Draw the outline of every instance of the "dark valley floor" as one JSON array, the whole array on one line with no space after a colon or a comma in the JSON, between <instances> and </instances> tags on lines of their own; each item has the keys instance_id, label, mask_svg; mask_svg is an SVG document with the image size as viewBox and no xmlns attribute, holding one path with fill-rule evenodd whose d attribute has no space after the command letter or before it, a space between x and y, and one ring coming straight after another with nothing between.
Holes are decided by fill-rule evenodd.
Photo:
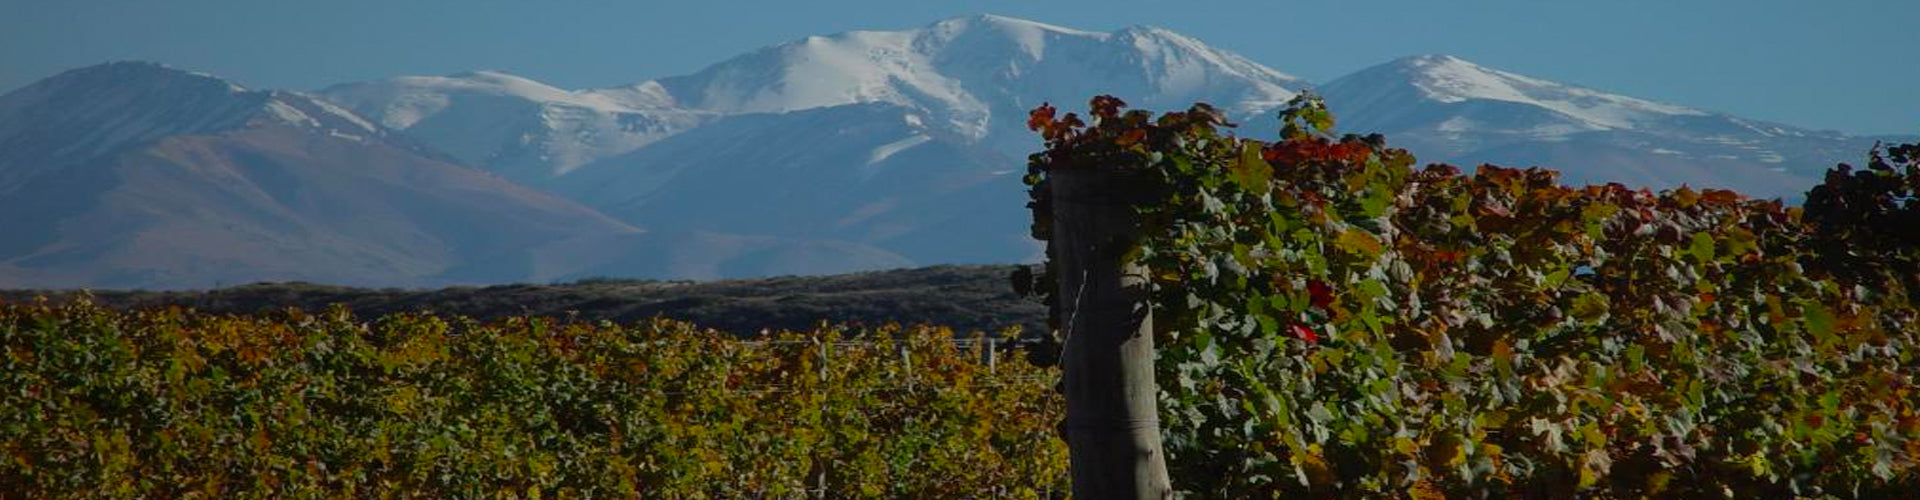
<instances>
[{"instance_id":1,"label":"dark valley floor","mask_svg":"<svg viewBox=\"0 0 1920 500\"><path fill-rule=\"evenodd\" d=\"M806 330L821 322L875 325L888 322L949 326L959 332L996 331L1016 325L1031 333L1043 330L1045 309L1040 303L1015 296L1008 282L1014 265L946 266L837 275L708 281L588 280L562 284L524 284L413 290L357 288L298 283L265 283L203 291L70 291L0 290L0 302L23 302L43 297L60 302L88 295L98 304L115 308L187 307L214 313L254 314L294 307L312 311L341 303L363 318L401 312L428 312L488 319L528 315L631 322L662 316L740 334L751 334L763 329Z\"/></svg>"}]
</instances>

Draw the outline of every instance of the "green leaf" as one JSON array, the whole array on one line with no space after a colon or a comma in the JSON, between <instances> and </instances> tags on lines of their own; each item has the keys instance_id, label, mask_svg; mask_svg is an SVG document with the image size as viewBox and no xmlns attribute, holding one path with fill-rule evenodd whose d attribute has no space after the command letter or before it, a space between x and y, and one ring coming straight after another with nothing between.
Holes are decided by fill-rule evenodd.
<instances>
[{"instance_id":1,"label":"green leaf","mask_svg":"<svg viewBox=\"0 0 1920 500\"><path fill-rule=\"evenodd\" d=\"M1574 318L1583 322L1592 323L1598 321L1609 313L1610 301L1607 296L1592 292L1576 297L1573 302L1571 312Z\"/></svg>"},{"instance_id":2,"label":"green leaf","mask_svg":"<svg viewBox=\"0 0 1920 500\"><path fill-rule=\"evenodd\" d=\"M1836 330L1837 322L1831 311L1822 304L1815 302L1807 302L1802 304L1805 326L1810 334L1820 337L1832 336Z\"/></svg>"},{"instance_id":3,"label":"green leaf","mask_svg":"<svg viewBox=\"0 0 1920 500\"><path fill-rule=\"evenodd\" d=\"M1199 359L1203 367L1211 368L1216 366L1220 363L1219 350L1211 335L1203 331L1195 335L1194 339L1195 345L1200 351Z\"/></svg>"},{"instance_id":4,"label":"green leaf","mask_svg":"<svg viewBox=\"0 0 1920 500\"><path fill-rule=\"evenodd\" d=\"M1383 251L1380 241L1371 234L1357 229L1348 229L1338 235L1335 241L1335 246L1346 252L1369 258L1377 255Z\"/></svg>"},{"instance_id":5,"label":"green leaf","mask_svg":"<svg viewBox=\"0 0 1920 500\"><path fill-rule=\"evenodd\" d=\"M1232 180L1246 190L1259 192L1265 190L1272 178L1274 168L1263 158L1260 145L1257 141L1244 141L1240 158L1231 167Z\"/></svg>"},{"instance_id":6,"label":"green leaf","mask_svg":"<svg viewBox=\"0 0 1920 500\"><path fill-rule=\"evenodd\" d=\"M1377 188L1368 190L1365 196L1361 198L1361 204L1362 214L1367 217L1378 217L1384 214L1387 208L1392 202L1393 192L1387 189L1379 189Z\"/></svg>"},{"instance_id":7,"label":"green leaf","mask_svg":"<svg viewBox=\"0 0 1920 500\"><path fill-rule=\"evenodd\" d=\"M1272 337L1278 334L1280 327L1280 322L1270 315L1263 314L1255 317L1259 323L1262 334L1267 337Z\"/></svg>"},{"instance_id":8,"label":"green leaf","mask_svg":"<svg viewBox=\"0 0 1920 500\"><path fill-rule=\"evenodd\" d=\"M1377 338L1384 335L1384 326L1381 320L1373 309L1369 308L1360 314L1359 318L1367 328L1369 332Z\"/></svg>"},{"instance_id":9,"label":"green leaf","mask_svg":"<svg viewBox=\"0 0 1920 500\"><path fill-rule=\"evenodd\" d=\"M1688 252L1697 262L1704 263L1709 263L1713 261L1715 250L1715 241L1712 236L1704 232L1700 232L1693 235Z\"/></svg>"},{"instance_id":10,"label":"green leaf","mask_svg":"<svg viewBox=\"0 0 1920 500\"><path fill-rule=\"evenodd\" d=\"M1332 114L1322 105L1308 106L1303 112L1302 117L1314 131L1324 133L1329 133L1333 130L1334 124L1334 119Z\"/></svg>"},{"instance_id":11,"label":"green leaf","mask_svg":"<svg viewBox=\"0 0 1920 500\"><path fill-rule=\"evenodd\" d=\"M1565 268L1561 268L1547 275L1544 280L1544 284L1547 289L1553 290L1557 290L1563 286L1570 274L1570 270Z\"/></svg>"}]
</instances>

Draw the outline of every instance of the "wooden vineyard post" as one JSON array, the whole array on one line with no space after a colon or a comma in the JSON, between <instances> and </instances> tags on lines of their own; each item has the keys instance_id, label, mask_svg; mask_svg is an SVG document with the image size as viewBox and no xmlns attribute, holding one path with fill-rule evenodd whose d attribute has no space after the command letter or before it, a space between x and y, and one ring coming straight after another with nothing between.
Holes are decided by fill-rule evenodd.
<instances>
[{"instance_id":1,"label":"wooden vineyard post","mask_svg":"<svg viewBox=\"0 0 1920 500\"><path fill-rule=\"evenodd\" d=\"M819 391L826 392L828 379L828 369L833 338L821 339L816 336L819 346L820 365L818 371L819 380L821 384ZM826 464L817 464L816 490L820 499L829 498L827 486L827 469ZM826 402L823 398L820 408L823 419L826 413Z\"/></svg>"},{"instance_id":2,"label":"wooden vineyard post","mask_svg":"<svg viewBox=\"0 0 1920 500\"><path fill-rule=\"evenodd\" d=\"M990 374L997 373L996 362L996 342L994 337L988 336L985 339L987 349L986 352L987 363Z\"/></svg>"},{"instance_id":3,"label":"wooden vineyard post","mask_svg":"<svg viewBox=\"0 0 1920 500\"><path fill-rule=\"evenodd\" d=\"M1061 360L1066 416L1062 425L1069 448L1073 498L1091 499L1160 499L1172 496L1157 415L1152 324L1148 303L1147 270L1136 262L1123 262L1123 254L1141 237L1134 204L1146 195L1140 178L1124 172L1062 169L1049 173L1053 219L1051 260L1057 277L1060 326L1065 340Z\"/></svg>"}]
</instances>

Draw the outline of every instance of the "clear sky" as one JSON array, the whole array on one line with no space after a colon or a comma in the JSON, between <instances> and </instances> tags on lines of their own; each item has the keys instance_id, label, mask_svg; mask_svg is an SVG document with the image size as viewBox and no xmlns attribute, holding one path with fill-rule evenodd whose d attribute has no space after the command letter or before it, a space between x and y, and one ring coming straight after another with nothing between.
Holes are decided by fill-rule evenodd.
<instances>
[{"instance_id":1,"label":"clear sky","mask_svg":"<svg viewBox=\"0 0 1920 500\"><path fill-rule=\"evenodd\" d=\"M225 76L254 87L312 89L335 83L411 74L442 74L496 68L569 88L620 84L686 73L744 51L809 35L860 29L900 29L961 15L989 12L1100 32L1139 23L1173 29L1294 75L1321 82L1404 55L1445 52L1495 68L1636 96L1802 126L1858 133L1920 134L1920 0L1722 0L1088 1L1078 0L949 2L916 0L0 0L0 91L7 91L66 69L112 60L149 60Z\"/></svg>"}]
</instances>

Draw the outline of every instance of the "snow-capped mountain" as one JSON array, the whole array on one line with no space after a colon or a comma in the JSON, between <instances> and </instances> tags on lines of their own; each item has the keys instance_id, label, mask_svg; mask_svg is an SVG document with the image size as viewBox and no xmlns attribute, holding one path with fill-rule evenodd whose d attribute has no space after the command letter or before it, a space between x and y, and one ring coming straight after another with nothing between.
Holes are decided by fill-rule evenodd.
<instances>
[{"instance_id":1,"label":"snow-capped mountain","mask_svg":"<svg viewBox=\"0 0 1920 500\"><path fill-rule=\"evenodd\" d=\"M1602 92L1484 67L1452 56L1428 55L1399 59L1340 78L1319 88L1347 131L1384 133L1393 144L1409 148L1425 162L1547 167L1562 171L1571 183L1619 182L1636 186L1667 187L1690 184L1696 187L1730 188L1761 197L1795 198L1817 182L1824 170L1836 162L1854 160L1872 146L1872 141L1832 132L1819 132Z\"/></svg>"},{"instance_id":2,"label":"snow-capped mountain","mask_svg":"<svg viewBox=\"0 0 1920 500\"><path fill-rule=\"evenodd\" d=\"M338 85L319 91L319 95L429 144L469 165L491 171L518 182L533 183L561 175L596 159L628 152L695 126L711 118L709 113L681 109L659 86L646 84L602 91L568 91L502 72L481 71L441 77L403 77L380 81Z\"/></svg>"},{"instance_id":3,"label":"snow-capped mountain","mask_svg":"<svg viewBox=\"0 0 1920 500\"><path fill-rule=\"evenodd\" d=\"M983 15L944 20L923 27L896 31L857 31L792 41L724 61L691 75L661 79L657 83L684 106L723 113L783 112L859 103L889 103L925 113L929 124L987 144L1018 159L1038 143L1023 127L1027 111L1047 101L1073 109L1099 93L1122 96L1140 108L1184 108L1194 102L1207 101L1239 115L1251 116L1281 106L1304 84L1301 80L1165 29L1135 26L1103 34L999 16Z\"/></svg>"},{"instance_id":4,"label":"snow-capped mountain","mask_svg":"<svg viewBox=\"0 0 1920 500\"><path fill-rule=\"evenodd\" d=\"M1168 111L1205 101L1230 112L1246 136L1272 137L1275 110L1312 84L1166 29L1143 27L1094 32L996 16L970 16L897 31L859 31L800 39L727 59L695 73L609 88L568 90L496 71L335 85L314 94L249 90L218 78L144 63L113 63L65 73L0 97L0 214L0 286L191 286L273 279L404 285L563 279L590 276L698 278L825 273L929 264L1028 261L1037 257L1018 174L1040 143L1024 126L1027 111L1046 101L1073 112L1098 93L1119 96L1138 109ZM1733 188L1755 196L1797 199L1830 164L1859 159L1873 141L1624 96L1493 69L1450 56L1416 56L1393 61L1318 86L1346 132L1380 132L1428 162L1546 167L1564 171L1568 182Z\"/></svg>"},{"instance_id":5,"label":"snow-capped mountain","mask_svg":"<svg viewBox=\"0 0 1920 500\"><path fill-rule=\"evenodd\" d=\"M1466 105L1473 103L1494 103L1526 106L1544 112L1528 120L1505 122L1491 120L1470 125L1466 116L1443 128L1459 130L1471 129L1515 134L1526 137L1550 139L1587 131L1632 129L1667 126L1674 118L1708 116L1707 112L1601 92L1491 69L1449 55L1423 55L1399 59L1334 81L1321 90L1330 97L1338 97L1342 107L1351 109L1349 123L1406 126L1412 117L1394 114L1419 110L1423 104Z\"/></svg>"},{"instance_id":6,"label":"snow-capped mountain","mask_svg":"<svg viewBox=\"0 0 1920 500\"><path fill-rule=\"evenodd\" d=\"M1170 110L1205 101L1229 111L1249 136L1269 136L1276 127L1272 113L1310 83L1169 30L1141 26L1095 32L985 14L949 19L916 28L807 37L733 57L694 73L619 87L568 91L497 73L411 78L335 87L322 92L473 164L578 201L636 226L792 237L825 237L877 246L921 264L1031 259L1038 249L1024 237L1026 221L1017 175L1040 142L1024 126L1027 110L1046 101L1076 111L1091 95L1116 94L1140 109ZM1379 132L1431 162L1544 166L1565 171L1569 182L1615 182L1656 187L1730 187L1761 196L1798 196L1828 164L1857 157L1871 142L1591 90L1483 67L1451 56L1418 56L1367 69L1319 87L1340 117L1343 131ZM575 155L519 155L513 168L496 159L498 151L551 150L578 137L627 137L595 147L567 146ZM632 135L607 117L648 116L663 124ZM552 112L556 108L601 110L601 114Z\"/></svg>"},{"instance_id":7,"label":"snow-capped mountain","mask_svg":"<svg viewBox=\"0 0 1920 500\"><path fill-rule=\"evenodd\" d=\"M923 27L894 31L857 31L795 40L722 61L694 74L601 89L565 90L501 72L478 72L442 77L406 77L334 86L317 93L393 129L401 130L472 165L533 185L594 161L628 153L721 116L787 112L854 104L881 103L909 108L925 117L926 124L1019 159L1039 143L1023 126L1027 111L1047 101L1073 109L1095 94L1117 94L1142 107L1173 108L1204 101L1253 117L1284 104L1303 83L1295 78L1165 29L1138 26L1101 34L999 16L983 15L944 20Z\"/></svg>"},{"instance_id":8,"label":"snow-capped mountain","mask_svg":"<svg viewBox=\"0 0 1920 500\"><path fill-rule=\"evenodd\" d=\"M1027 155L1041 144L1024 126L1029 109L1049 101L1072 110L1099 93L1124 96L1138 108L1181 108L1204 100L1250 120L1286 103L1304 81L1162 28L1132 27L1101 33L984 14L895 31L858 31L794 40L722 61L695 73L612 88L565 90L495 71L440 77L410 77L331 87L319 93L482 169L566 196L636 225L659 229L830 239L873 245L920 263L1026 261L1040 250L1026 235L1023 186L1017 181Z\"/></svg>"},{"instance_id":9,"label":"snow-capped mountain","mask_svg":"<svg viewBox=\"0 0 1920 500\"><path fill-rule=\"evenodd\" d=\"M303 280L345 284L397 286L535 280L596 275L639 275L706 278L776 273L849 271L905 265L905 259L855 244L681 231L644 231L579 204L460 165L337 106L296 93L249 90L216 77L142 63L115 63L70 71L0 97L0 214L0 287L199 287L267 280Z\"/></svg>"}]
</instances>

